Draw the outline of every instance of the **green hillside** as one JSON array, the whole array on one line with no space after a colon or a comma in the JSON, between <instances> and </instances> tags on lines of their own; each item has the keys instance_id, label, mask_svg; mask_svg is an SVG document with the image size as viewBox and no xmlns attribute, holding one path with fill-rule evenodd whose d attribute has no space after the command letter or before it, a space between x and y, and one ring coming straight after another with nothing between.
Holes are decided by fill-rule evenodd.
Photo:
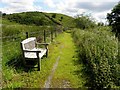
<instances>
[{"instance_id":1,"label":"green hillside","mask_svg":"<svg viewBox=\"0 0 120 90\"><path fill-rule=\"evenodd\" d=\"M61 25L65 27L69 27L67 26L72 27L75 25L71 22L73 22L74 18L71 17L66 15L54 13L37 12L24 12L20 13L17 13L4 15L3 18L3 24L8 24L8 21L6 20L9 20L9 22L14 23L12 22L17 23L28 25L34 25L41 26L50 25L48 26L55 25ZM55 17L52 16L56 15L55 16ZM70 24L71 23L73 24Z\"/></svg>"},{"instance_id":2,"label":"green hillside","mask_svg":"<svg viewBox=\"0 0 120 90\"><path fill-rule=\"evenodd\" d=\"M74 22L73 24L74 18L63 14L52 13L43 13L45 14L52 18L52 14L53 16L55 14L56 16L57 17L53 18L55 21L60 22L63 26L70 27L74 27L75 26ZM62 17L62 21L61 19Z\"/></svg>"}]
</instances>

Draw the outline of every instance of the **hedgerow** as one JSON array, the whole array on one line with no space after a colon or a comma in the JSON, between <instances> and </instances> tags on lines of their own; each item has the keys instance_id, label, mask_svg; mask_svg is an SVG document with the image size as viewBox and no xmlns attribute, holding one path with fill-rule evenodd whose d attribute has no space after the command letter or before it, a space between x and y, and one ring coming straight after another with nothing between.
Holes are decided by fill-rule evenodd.
<instances>
[{"instance_id":1,"label":"hedgerow","mask_svg":"<svg viewBox=\"0 0 120 90\"><path fill-rule=\"evenodd\" d=\"M79 54L79 58L81 59L87 70L88 77L89 75L90 77L88 86L95 88L101 88L110 87L119 86L120 84L120 80L119 82L120 76L120 64L118 62L118 41L112 33L106 30L110 28L97 28L97 30L85 30L75 29L72 35L76 44L78 47ZM103 29L105 30L100 30Z\"/></svg>"}]
</instances>

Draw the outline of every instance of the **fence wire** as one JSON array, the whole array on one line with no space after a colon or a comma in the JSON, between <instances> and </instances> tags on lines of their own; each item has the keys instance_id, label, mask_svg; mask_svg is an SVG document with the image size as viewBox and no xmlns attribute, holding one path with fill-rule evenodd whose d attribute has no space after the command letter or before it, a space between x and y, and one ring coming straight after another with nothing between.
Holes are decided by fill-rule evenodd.
<instances>
[{"instance_id":1,"label":"fence wire","mask_svg":"<svg viewBox=\"0 0 120 90\"><path fill-rule=\"evenodd\" d=\"M60 33L63 31L61 30L60 32L60 29L54 29L50 30L42 30L30 32L26 32L28 33L24 32L19 34L17 34L10 36L3 36L2 39L2 54L3 52L2 56L2 60L3 64L4 62L6 63L12 60L18 61L17 60L18 58L21 54L21 49L20 42L25 39L31 37L36 37L38 42L44 42L48 43L52 42L55 37Z\"/></svg>"}]
</instances>

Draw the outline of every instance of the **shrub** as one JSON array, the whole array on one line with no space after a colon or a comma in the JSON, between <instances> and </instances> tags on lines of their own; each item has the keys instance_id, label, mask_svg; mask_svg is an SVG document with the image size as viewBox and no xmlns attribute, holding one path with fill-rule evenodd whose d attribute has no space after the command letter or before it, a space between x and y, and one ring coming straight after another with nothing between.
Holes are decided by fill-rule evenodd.
<instances>
[{"instance_id":1,"label":"shrub","mask_svg":"<svg viewBox=\"0 0 120 90\"><path fill-rule=\"evenodd\" d=\"M56 18L56 15L55 12L52 16L52 18Z\"/></svg>"},{"instance_id":2,"label":"shrub","mask_svg":"<svg viewBox=\"0 0 120 90\"><path fill-rule=\"evenodd\" d=\"M81 14L82 15L77 15L75 18L74 22L76 23L76 27L81 29L92 28L96 26L95 21L93 21L94 19L87 15Z\"/></svg>"},{"instance_id":3,"label":"shrub","mask_svg":"<svg viewBox=\"0 0 120 90\"><path fill-rule=\"evenodd\" d=\"M89 74L90 78L90 80L88 80L92 83L88 84L92 87L97 88L102 88L117 85L119 85L119 71L118 69L120 66L118 62L118 41L113 34L112 34L106 30L91 30L87 31L76 29L75 31L74 29L73 35L72 33L75 42L78 47L79 51L79 57L81 58L87 69L87 73Z\"/></svg>"}]
</instances>

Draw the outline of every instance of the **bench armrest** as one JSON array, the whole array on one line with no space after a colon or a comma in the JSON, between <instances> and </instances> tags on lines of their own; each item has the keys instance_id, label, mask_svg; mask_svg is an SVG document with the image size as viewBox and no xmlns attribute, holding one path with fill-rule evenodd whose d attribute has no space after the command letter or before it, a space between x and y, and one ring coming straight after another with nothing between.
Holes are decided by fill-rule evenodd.
<instances>
[{"instance_id":1,"label":"bench armrest","mask_svg":"<svg viewBox=\"0 0 120 90\"><path fill-rule=\"evenodd\" d=\"M43 45L49 45L49 43L40 43L36 42L36 44Z\"/></svg>"}]
</instances>

